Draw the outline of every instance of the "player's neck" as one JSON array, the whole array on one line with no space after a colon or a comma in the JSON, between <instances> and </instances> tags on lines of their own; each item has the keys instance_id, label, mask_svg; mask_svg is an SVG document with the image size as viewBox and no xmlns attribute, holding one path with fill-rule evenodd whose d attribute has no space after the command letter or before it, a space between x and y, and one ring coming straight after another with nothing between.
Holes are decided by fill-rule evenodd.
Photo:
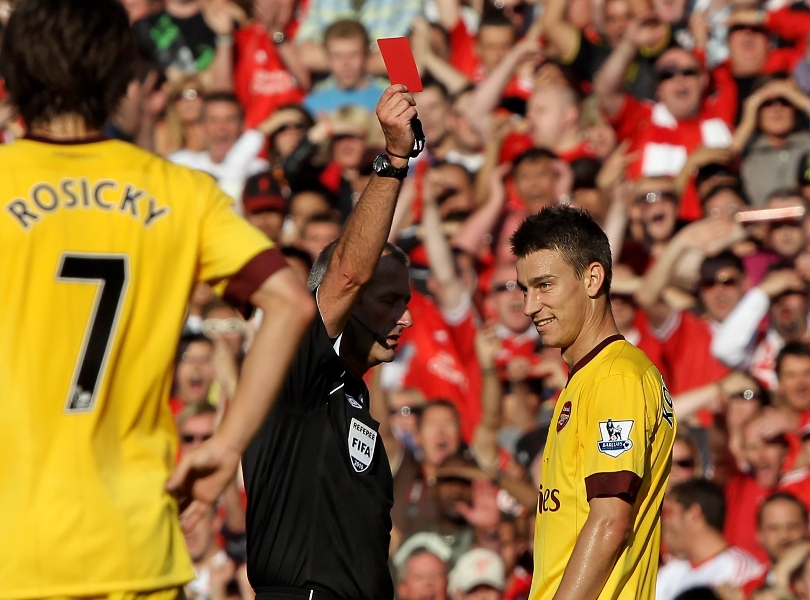
<instances>
[{"instance_id":1,"label":"player's neck","mask_svg":"<svg viewBox=\"0 0 810 600\"><path fill-rule=\"evenodd\" d=\"M571 346L562 350L562 358L571 370L576 365L601 342L610 336L620 334L612 315L609 310L605 310L603 314L595 314L591 315L584 325L580 334Z\"/></svg>"},{"instance_id":2,"label":"player's neck","mask_svg":"<svg viewBox=\"0 0 810 600\"><path fill-rule=\"evenodd\" d=\"M81 116L72 114L60 115L49 121L33 125L30 129L30 134L39 137L43 137L58 140L77 140L88 138L98 137L101 133L99 129L90 128Z\"/></svg>"}]
</instances>

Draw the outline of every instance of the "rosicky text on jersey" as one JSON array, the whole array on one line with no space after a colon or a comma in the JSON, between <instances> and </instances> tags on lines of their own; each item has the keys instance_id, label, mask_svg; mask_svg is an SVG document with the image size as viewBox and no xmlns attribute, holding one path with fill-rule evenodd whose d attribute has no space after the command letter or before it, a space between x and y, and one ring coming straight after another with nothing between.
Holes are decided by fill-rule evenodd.
<instances>
[{"instance_id":1,"label":"rosicky text on jersey","mask_svg":"<svg viewBox=\"0 0 810 600\"><path fill-rule=\"evenodd\" d=\"M167 206L159 206L155 198L147 191L128 184L122 184L114 180L104 179L91 183L85 178L64 178L56 186L46 183L38 183L32 186L28 198L16 198L5 204L5 211L25 230L29 229L44 217L61 209L74 210L101 210L110 212L114 211L140 221L147 229L157 220L169 214L171 209Z\"/></svg>"}]
</instances>

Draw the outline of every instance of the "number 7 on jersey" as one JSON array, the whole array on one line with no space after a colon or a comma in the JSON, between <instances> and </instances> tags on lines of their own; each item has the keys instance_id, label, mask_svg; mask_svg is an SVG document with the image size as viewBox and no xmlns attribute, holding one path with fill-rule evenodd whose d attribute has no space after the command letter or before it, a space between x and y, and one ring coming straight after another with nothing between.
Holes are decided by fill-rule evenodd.
<instances>
[{"instance_id":1,"label":"number 7 on jersey","mask_svg":"<svg viewBox=\"0 0 810 600\"><path fill-rule=\"evenodd\" d=\"M93 411L121 310L129 277L129 263L127 255L78 253L63 253L60 257L56 280L64 283L93 284L98 286L67 396L65 413Z\"/></svg>"}]
</instances>

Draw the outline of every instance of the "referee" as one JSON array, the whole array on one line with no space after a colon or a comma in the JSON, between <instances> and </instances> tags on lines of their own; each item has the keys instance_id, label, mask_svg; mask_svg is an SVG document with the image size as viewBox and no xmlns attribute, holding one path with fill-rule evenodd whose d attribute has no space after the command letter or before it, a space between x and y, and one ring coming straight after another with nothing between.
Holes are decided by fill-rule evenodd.
<instances>
[{"instance_id":1,"label":"referee","mask_svg":"<svg viewBox=\"0 0 810 600\"><path fill-rule=\"evenodd\" d=\"M370 180L338 240L324 250L312 270L308 287L316 294L319 313L303 341L275 407L245 455L243 462L247 494L248 575L258 599L355 600L391 600L394 590L387 564L391 525L390 512L393 502L392 476L376 421L369 415L369 394L362 377L370 367L393 360L401 332L412 324L407 304L411 296L406 256L396 247L386 243L397 199L415 138L409 122L417 115L413 100L399 84L386 89L375 110L386 138L386 152L377 157Z\"/></svg>"}]
</instances>

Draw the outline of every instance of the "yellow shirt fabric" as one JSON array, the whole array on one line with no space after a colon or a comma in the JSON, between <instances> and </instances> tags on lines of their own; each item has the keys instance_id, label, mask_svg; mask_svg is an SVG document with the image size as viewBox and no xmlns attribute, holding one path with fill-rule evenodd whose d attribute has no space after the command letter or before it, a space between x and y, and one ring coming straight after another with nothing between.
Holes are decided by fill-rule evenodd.
<instances>
[{"instance_id":1,"label":"yellow shirt fabric","mask_svg":"<svg viewBox=\"0 0 810 600\"><path fill-rule=\"evenodd\" d=\"M63 145L25 139L0 147L0 328L0 380L3 384L0 449L4 464L0 471L0 598L97 595L117 591L152 590L182 584L194 576L178 521L176 503L163 489L174 462L178 436L168 404L174 355L190 293L196 281L219 282L238 272L250 259L273 246L267 238L240 218L210 176L173 164L124 142L110 140Z\"/></svg>"},{"instance_id":2,"label":"yellow shirt fabric","mask_svg":"<svg viewBox=\"0 0 810 600\"><path fill-rule=\"evenodd\" d=\"M559 588L564 572L589 513L589 500L595 497L619 497L633 503L633 525L630 537L600 595L600 599L642 600L654 598L660 543L660 514L671 466L671 453L676 427L671 398L660 373L644 353L619 336L610 336L575 366L556 404L543 459L543 468L534 541L534 571L530 600L550 600Z\"/></svg>"}]
</instances>

